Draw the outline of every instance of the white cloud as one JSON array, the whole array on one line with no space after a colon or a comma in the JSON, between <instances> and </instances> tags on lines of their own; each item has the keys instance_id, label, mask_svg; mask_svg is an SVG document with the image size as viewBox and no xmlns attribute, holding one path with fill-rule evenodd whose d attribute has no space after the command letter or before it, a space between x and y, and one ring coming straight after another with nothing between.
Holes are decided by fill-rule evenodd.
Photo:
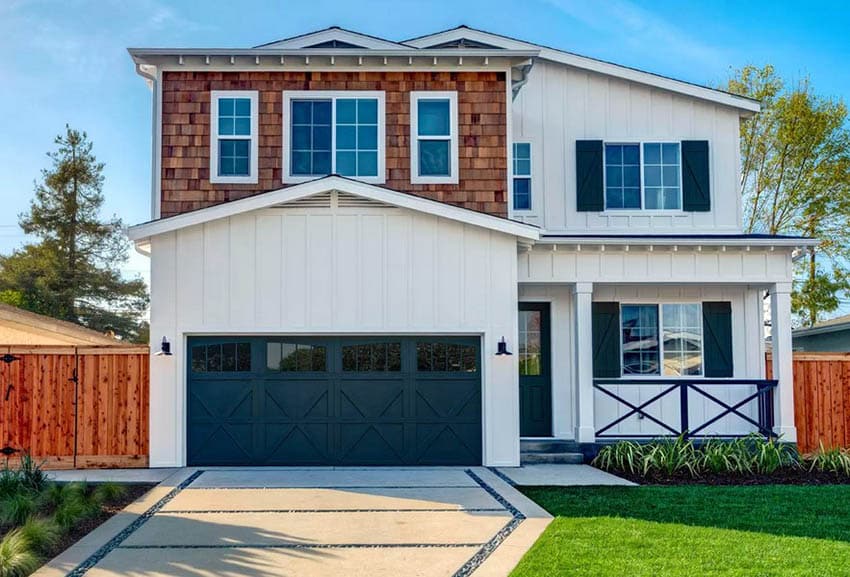
<instances>
[{"instance_id":1,"label":"white cloud","mask_svg":"<svg viewBox=\"0 0 850 577\"><path fill-rule=\"evenodd\" d=\"M627 0L607 0L603 2L576 0L542 0L566 15L597 31L616 37L618 41L638 53L661 53L668 54L678 60L712 68L725 67L728 60L722 49L698 41L672 23L642 8Z\"/></svg>"}]
</instances>

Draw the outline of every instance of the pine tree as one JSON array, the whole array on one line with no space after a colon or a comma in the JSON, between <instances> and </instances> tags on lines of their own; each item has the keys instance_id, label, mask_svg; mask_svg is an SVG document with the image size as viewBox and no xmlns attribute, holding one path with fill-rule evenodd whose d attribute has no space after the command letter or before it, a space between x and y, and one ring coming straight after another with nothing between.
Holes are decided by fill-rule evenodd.
<instances>
[{"instance_id":1,"label":"pine tree","mask_svg":"<svg viewBox=\"0 0 850 577\"><path fill-rule=\"evenodd\" d=\"M78 323L98 331L111 331L125 339L136 340L144 337L143 316L148 304L147 288L142 278L125 279L118 267L128 259L129 242L124 234L121 220L116 217L104 220L100 214L103 203L104 165L96 160L86 133L66 127L66 133L55 138L56 150L47 154L53 164L42 172L42 181L35 186L35 193L28 213L20 215L19 223L24 232L38 239L7 256L0 257L0 300L35 312Z\"/></svg>"}]
</instances>

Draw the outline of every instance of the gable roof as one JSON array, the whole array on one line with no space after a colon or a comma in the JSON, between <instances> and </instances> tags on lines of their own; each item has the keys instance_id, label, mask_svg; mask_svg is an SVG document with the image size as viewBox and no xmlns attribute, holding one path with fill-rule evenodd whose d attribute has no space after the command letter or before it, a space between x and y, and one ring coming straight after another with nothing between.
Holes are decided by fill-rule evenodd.
<instances>
[{"instance_id":1,"label":"gable roof","mask_svg":"<svg viewBox=\"0 0 850 577\"><path fill-rule=\"evenodd\" d=\"M134 241L141 241L157 235L250 211L269 207L332 191L336 191L391 205L489 229L529 240L538 240L540 235L538 227L512 220L455 206L407 193L399 192L336 175L332 175L280 189L133 226L128 229L128 237Z\"/></svg>"},{"instance_id":2,"label":"gable roof","mask_svg":"<svg viewBox=\"0 0 850 577\"><path fill-rule=\"evenodd\" d=\"M21 309L10 305L0 303L0 345L75 344L81 345L116 346L126 346L125 342L79 325ZM10 340L26 340L29 342L2 342Z\"/></svg>"},{"instance_id":3,"label":"gable roof","mask_svg":"<svg viewBox=\"0 0 850 577\"><path fill-rule=\"evenodd\" d=\"M539 50L539 58L615 77L730 106L748 112L759 112L761 103L754 99L680 80L601 60L579 55L574 53L528 42L506 36L488 32L462 25L455 28L407 40L403 44L421 49L427 49L462 40L513 50Z\"/></svg>"},{"instance_id":4,"label":"gable roof","mask_svg":"<svg viewBox=\"0 0 850 577\"><path fill-rule=\"evenodd\" d=\"M344 47L374 49L404 49L409 47L400 43L369 35L349 30L337 26L333 26L328 28L287 38L259 45L253 48L270 48L293 49L313 47L318 48ZM322 46L331 43L341 43L349 46Z\"/></svg>"}]
</instances>

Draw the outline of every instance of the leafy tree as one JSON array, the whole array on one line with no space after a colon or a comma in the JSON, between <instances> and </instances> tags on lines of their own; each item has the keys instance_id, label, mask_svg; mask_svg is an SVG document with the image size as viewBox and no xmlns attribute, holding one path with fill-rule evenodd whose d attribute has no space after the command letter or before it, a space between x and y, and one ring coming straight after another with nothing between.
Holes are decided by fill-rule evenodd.
<instances>
[{"instance_id":1,"label":"leafy tree","mask_svg":"<svg viewBox=\"0 0 850 577\"><path fill-rule=\"evenodd\" d=\"M147 289L142 278L124 279L118 267L128 259L129 242L124 235L121 220L115 217L104 221L99 215L103 202L103 164L96 160L86 133L66 127L66 133L55 138L56 150L47 154L53 166L42 171L42 181L36 185L29 212L20 216L19 223L24 232L37 238L39 242L27 244L10 255L0 257L0 300L35 312L78 323L101 332L110 331L123 338L133 340L144 338L146 329L141 319L148 305Z\"/></svg>"},{"instance_id":2,"label":"leafy tree","mask_svg":"<svg viewBox=\"0 0 850 577\"><path fill-rule=\"evenodd\" d=\"M734 73L727 86L729 91L757 99L762 102L762 113L742 121L740 130L742 159L741 185L744 202L745 231L773 234L798 234L820 239L820 245L809 248L804 259L798 260L793 304L795 312L802 324L810 326L837 309L849 289L847 259L850 254L850 134L847 108L842 101L814 94L808 79L790 86L776 74L770 65L761 68L748 66Z\"/></svg>"}]
</instances>

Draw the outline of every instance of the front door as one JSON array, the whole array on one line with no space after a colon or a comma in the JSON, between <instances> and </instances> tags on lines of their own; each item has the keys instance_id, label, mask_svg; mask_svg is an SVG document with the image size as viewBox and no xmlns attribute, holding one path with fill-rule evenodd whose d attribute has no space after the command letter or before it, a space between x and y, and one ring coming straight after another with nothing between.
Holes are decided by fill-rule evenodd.
<instances>
[{"instance_id":1,"label":"front door","mask_svg":"<svg viewBox=\"0 0 850 577\"><path fill-rule=\"evenodd\" d=\"M550 331L549 327L550 311L550 303L519 303L519 338L518 342L520 401L520 436L525 437L545 437L552 435L550 349Z\"/></svg>"}]
</instances>

